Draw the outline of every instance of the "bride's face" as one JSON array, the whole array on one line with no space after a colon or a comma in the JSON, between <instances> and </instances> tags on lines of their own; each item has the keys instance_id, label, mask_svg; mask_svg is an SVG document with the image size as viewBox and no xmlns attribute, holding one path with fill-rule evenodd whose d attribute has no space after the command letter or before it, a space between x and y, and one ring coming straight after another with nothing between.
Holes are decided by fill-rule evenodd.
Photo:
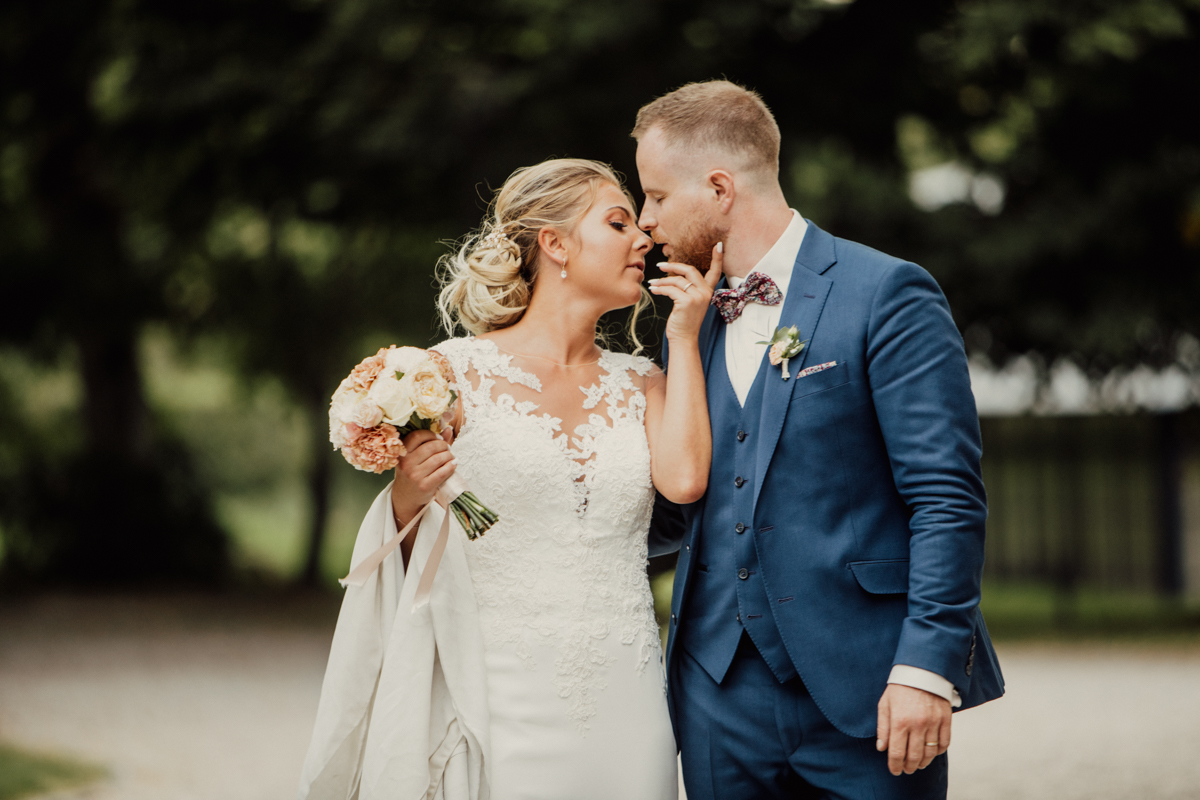
<instances>
[{"instance_id":1,"label":"bride's face","mask_svg":"<svg viewBox=\"0 0 1200 800\"><path fill-rule=\"evenodd\" d=\"M616 186L607 183L599 189L595 200L577 226L567 243L568 259L566 284L599 301L607 311L627 307L639 301L645 271L645 257L652 245L651 238L637 227L635 212L625 194ZM550 280L559 281L561 268L554 264L548 264L552 271Z\"/></svg>"}]
</instances>

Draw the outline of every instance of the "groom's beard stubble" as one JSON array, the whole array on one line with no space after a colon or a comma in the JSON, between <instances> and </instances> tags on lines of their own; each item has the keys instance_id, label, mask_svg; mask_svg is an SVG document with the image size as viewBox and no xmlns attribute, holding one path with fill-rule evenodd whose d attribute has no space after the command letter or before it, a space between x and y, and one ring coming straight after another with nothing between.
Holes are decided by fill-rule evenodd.
<instances>
[{"instance_id":1,"label":"groom's beard stubble","mask_svg":"<svg viewBox=\"0 0 1200 800\"><path fill-rule=\"evenodd\" d=\"M686 228L676 241L670 243L674 251L670 261L691 265L705 275L711 267L713 250L721 238L720 232L711 226Z\"/></svg>"}]
</instances>

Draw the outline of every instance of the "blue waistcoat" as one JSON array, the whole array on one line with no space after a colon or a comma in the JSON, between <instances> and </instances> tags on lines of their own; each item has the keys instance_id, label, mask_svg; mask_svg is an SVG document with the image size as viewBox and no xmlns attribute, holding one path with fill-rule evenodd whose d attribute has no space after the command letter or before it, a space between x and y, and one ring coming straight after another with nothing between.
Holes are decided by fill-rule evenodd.
<instances>
[{"instance_id":1,"label":"blue waistcoat","mask_svg":"<svg viewBox=\"0 0 1200 800\"><path fill-rule=\"evenodd\" d=\"M695 546L696 570L680 627L680 642L718 683L722 681L735 653L741 635L745 629L777 679L783 682L797 675L771 612L756 550L753 519L756 451L764 381L768 379L768 360L764 357L743 408L739 403L728 375L725 358L726 325L720 325L708 374L707 395L712 425L713 451L704 514Z\"/></svg>"}]
</instances>

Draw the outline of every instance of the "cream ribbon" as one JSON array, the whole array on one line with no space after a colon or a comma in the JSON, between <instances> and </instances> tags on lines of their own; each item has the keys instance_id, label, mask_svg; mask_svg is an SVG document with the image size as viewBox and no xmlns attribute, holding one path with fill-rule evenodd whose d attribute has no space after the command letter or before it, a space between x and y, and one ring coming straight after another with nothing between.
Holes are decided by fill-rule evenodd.
<instances>
[{"instance_id":1,"label":"cream ribbon","mask_svg":"<svg viewBox=\"0 0 1200 800\"><path fill-rule=\"evenodd\" d=\"M433 498L391 539L355 567L346 577L338 581L343 587L356 586L361 587L383 562L400 544L414 526L418 523L435 502L446 510L437 537L424 566L414 597L413 612L428 604L433 582L448 541L451 520L454 516L449 507L456 498L468 490L465 482L457 476L452 475L438 490Z\"/></svg>"}]
</instances>

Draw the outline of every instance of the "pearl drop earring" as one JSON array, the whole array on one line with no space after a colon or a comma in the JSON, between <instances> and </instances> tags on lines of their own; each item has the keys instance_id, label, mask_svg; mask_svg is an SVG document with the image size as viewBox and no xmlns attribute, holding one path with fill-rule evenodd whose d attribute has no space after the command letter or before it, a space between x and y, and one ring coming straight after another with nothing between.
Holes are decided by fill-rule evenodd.
<instances>
[{"instance_id":1,"label":"pearl drop earring","mask_svg":"<svg viewBox=\"0 0 1200 800\"><path fill-rule=\"evenodd\" d=\"M567 257L564 253L564 259L562 265L562 269L559 276L563 279L567 279L567 272L566 268L567 264Z\"/></svg>"}]
</instances>

